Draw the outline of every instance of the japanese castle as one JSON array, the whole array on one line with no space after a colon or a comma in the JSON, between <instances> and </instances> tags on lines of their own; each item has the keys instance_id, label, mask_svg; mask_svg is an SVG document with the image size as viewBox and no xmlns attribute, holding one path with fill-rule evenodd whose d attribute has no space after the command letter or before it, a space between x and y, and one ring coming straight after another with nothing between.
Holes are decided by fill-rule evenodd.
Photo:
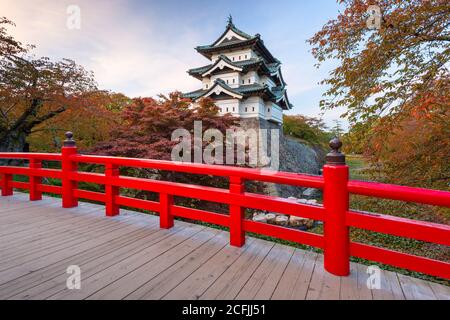
<instances>
[{"instance_id":1,"label":"japanese castle","mask_svg":"<svg viewBox=\"0 0 450 320\"><path fill-rule=\"evenodd\" d=\"M283 110L288 110L292 108L286 92L286 85L281 72L281 62L269 52L259 34L252 36L236 28L230 15L225 32L211 45L199 46L194 49L212 62L205 66L188 70L188 74L203 82L203 88L183 95L184 97L192 99L194 103L204 97L210 97L220 109L220 114L228 113L240 118L260 118L278 124L282 123Z\"/></svg>"}]
</instances>

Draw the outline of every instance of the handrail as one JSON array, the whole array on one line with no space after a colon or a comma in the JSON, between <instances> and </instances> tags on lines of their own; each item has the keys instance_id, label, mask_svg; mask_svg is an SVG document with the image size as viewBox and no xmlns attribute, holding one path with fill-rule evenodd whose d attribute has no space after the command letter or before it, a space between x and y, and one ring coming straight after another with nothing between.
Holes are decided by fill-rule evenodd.
<instances>
[{"instance_id":1,"label":"handrail","mask_svg":"<svg viewBox=\"0 0 450 320\"><path fill-rule=\"evenodd\" d=\"M166 170L186 173L218 176L227 177L232 176L239 177L244 179L306 187L317 188L321 189L324 185L323 177L314 175L283 172L274 171L262 169L244 168L219 165L211 165L192 163L188 163L147 159L142 159L119 157L112 157L85 155L76 154L71 156L71 161L78 163L85 163L105 165L107 164L120 166Z\"/></svg>"},{"instance_id":2,"label":"handrail","mask_svg":"<svg viewBox=\"0 0 450 320\"><path fill-rule=\"evenodd\" d=\"M441 206L450 207L450 196L449 192L437 190L433 190L421 188L404 186L374 182L369 182L354 180L350 180L348 183L348 188L349 192L356 194L381 198L411 202L427 204Z\"/></svg>"},{"instance_id":3,"label":"handrail","mask_svg":"<svg viewBox=\"0 0 450 320\"><path fill-rule=\"evenodd\" d=\"M323 176L278 172L272 172L267 170L143 159L80 155L70 134L60 154L38 153L0 153L0 159L23 159L29 161L29 167L0 166L0 186L3 196L12 195L14 188L29 189L31 201L41 200L43 192L62 195L63 208L78 206L78 199L87 199L105 203L106 216L118 215L121 205L160 213L161 228L172 228L176 216L220 225L229 228L231 245L242 246L245 242L245 233L251 232L308 245L324 250L324 265L326 270L335 275L346 276L350 271L349 257L353 256L450 279L450 263L367 245L350 241L349 228L353 227L449 246L450 242L450 226L379 214L349 210L349 193L375 197L450 207L450 192L380 183L349 180L345 158L339 151L340 143L333 141L330 145L334 150L327 155L327 163L323 168ZM230 184L228 189L123 176L119 174L119 167L150 168L154 169L225 177L229 179ZM324 195L323 205L311 205L284 198L245 192L244 182L249 180L323 189ZM324 231L322 235L285 227L246 220L244 216L245 207L324 221ZM173 196L193 198L229 205L229 214L216 213L174 205ZM159 202L131 198L120 195L119 188L126 188L150 191L159 194ZM77 167L81 162L105 166L105 174L78 171ZM88 182L106 186L104 193L78 189L78 182ZM42 169L42 161L61 161L61 169ZM42 177L51 177L62 181L62 187L43 184ZM13 175L22 175L30 177L29 182L17 182L12 179Z\"/></svg>"}]
</instances>

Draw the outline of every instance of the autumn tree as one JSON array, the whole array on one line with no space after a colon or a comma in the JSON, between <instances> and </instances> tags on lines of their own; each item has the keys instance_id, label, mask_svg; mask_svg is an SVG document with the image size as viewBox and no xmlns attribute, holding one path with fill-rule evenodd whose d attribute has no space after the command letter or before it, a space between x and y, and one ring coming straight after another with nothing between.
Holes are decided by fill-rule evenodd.
<instances>
[{"instance_id":1,"label":"autumn tree","mask_svg":"<svg viewBox=\"0 0 450 320\"><path fill-rule=\"evenodd\" d=\"M208 129L217 129L223 133L228 129L237 125L237 119L228 114L219 117L219 110L211 99L207 98L200 100L197 106L193 106L191 100L182 98L180 92L174 92L167 96L161 95L158 99L150 98L134 98L131 104L124 109L121 114L121 124L111 134L111 138L107 141L101 142L91 149L89 153L101 155L143 158L162 160L171 160L172 149L180 141L172 141L172 131L182 128L190 132L192 137L194 136L194 121L202 121L202 132ZM205 175L193 175L167 171L141 169L137 170L128 168L122 168L122 174L126 174L139 177L157 179L218 187L227 187L228 180L218 177L212 177ZM182 199L182 204L215 211L225 210L223 206L192 199ZM156 195L148 192L135 190L128 190L132 196L145 199L155 199Z\"/></svg>"},{"instance_id":2,"label":"autumn tree","mask_svg":"<svg viewBox=\"0 0 450 320\"><path fill-rule=\"evenodd\" d=\"M49 152L59 152L62 145L63 136L65 131L72 131L76 136L78 149L82 152L93 147L99 143L110 139L112 131L122 124L122 111L131 103L131 99L124 95L119 93L101 91L97 91L84 98L84 104L70 105L66 111L34 127L27 140L30 146L30 151Z\"/></svg>"},{"instance_id":3,"label":"autumn tree","mask_svg":"<svg viewBox=\"0 0 450 320\"><path fill-rule=\"evenodd\" d=\"M71 60L65 59L55 62L46 57L36 58L30 53L34 47L29 45L24 45L8 34L7 27L15 26L11 21L3 17L0 21L0 151L20 152L26 150L26 139L35 127L64 112L69 108L86 104L86 98L96 91L96 86L92 74Z\"/></svg>"},{"instance_id":4,"label":"autumn tree","mask_svg":"<svg viewBox=\"0 0 450 320\"><path fill-rule=\"evenodd\" d=\"M445 0L412 0L408 1L386 0L375 1L363 0L341 0L344 9L335 19L331 20L309 40L313 47L313 54L320 63L328 59L335 59L340 63L323 82L328 87L321 105L324 110L344 106L352 127L345 139L356 146L345 146L347 150L363 153L371 160L373 166L384 171L379 176L386 180L404 184L443 187L448 179L448 162L441 155L449 152L448 135L450 96L450 74L448 68L450 53L450 3ZM369 5L376 5L380 10L379 25L372 29L367 22L376 17L370 15Z\"/></svg>"},{"instance_id":5,"label":"autumn tree","mask_svg":"<svg viewBox=\"0 0 450 320\"><path fill-rule=\"evenodd\" d=\"M446 0L411 0L407 1L389 0L337 0L345 8L336 18L329 21L309 41L313 47L312 52L319 64L328 59L336 59L339 64L322 83L329 86L321 105L324 109L343 107L347 108L346 114L352 123L387 115L394 122L404 115L408 115L411 108L426 97L435 99L435 103L441 103L443 87L449 87L448 63L450 55L450 2ZM369 14L368 9L370 5L377 5L381 12L379 28L368 28L368 19L377 18Z\"/></svg>"},{"instance_id":6,"label":"autumn tree","mask_svg":"<svg viewBox=\"0 0 450 320\"><path fill-rule=\"evenodd\" d=\"M180 142L171 140L172 131L183 127L193 135L194 121L202 121L202 131L213 128L225 133L226 129L237 124L237 119L228 114L223 116L218 115L218 109L211 99L203 99L199 101L198 106L193 107L189 99L182 98L180 92L174 92L166 96L160 94L159 99L149 98L133 98L131 104L124 109L121 115L121 121L122 125L117 127L111 134L111 138L107 141L100 143L91 150L95 153L107 155L165 160L170 160L173 146Z\"/></svg>"}]
</instances>

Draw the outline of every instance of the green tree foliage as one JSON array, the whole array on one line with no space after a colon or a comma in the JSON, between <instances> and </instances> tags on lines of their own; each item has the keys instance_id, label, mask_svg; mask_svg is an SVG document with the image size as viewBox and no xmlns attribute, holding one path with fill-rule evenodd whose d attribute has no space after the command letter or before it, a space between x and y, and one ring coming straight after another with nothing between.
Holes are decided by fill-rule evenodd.
<instances>
[{"instance_id":1,"label":"green tree foliage","mask_svg":"<svg viewBox=\"0 0 450 320\"><path fill-rule=\"evenodd\" d=\"M326 131L327 128L322 119L300 115L283 115L283 131L285 135L294 137L300 139L304 142L311 144L319 145L328 148L328 143L332 135Z\"/></svg>"}]
</instances>

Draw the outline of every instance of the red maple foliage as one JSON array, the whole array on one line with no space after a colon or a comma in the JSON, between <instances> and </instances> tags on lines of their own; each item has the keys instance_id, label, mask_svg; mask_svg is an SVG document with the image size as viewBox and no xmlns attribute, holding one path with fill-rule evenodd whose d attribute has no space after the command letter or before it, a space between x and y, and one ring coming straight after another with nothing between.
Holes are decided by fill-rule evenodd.
<instances>
[{"instance_id":1,"label":"red maple foliage","mask_svg":"<svg viewBox=\"0 0 450 320\"><path fill-rule=\"evenodd\" d=\"M122 113L122 125L112 131L111 139L97 145L89 151L92 153L105 155L164 160L170 160L171 150L179 141L171 141L171 135L174 130L181 128L188 130L193 135L194 121L202 121L202 131L212 128L217 129L224 133L227 128L237 125L237 119L228 114L223 116L218 116L218 109L210 98L201 99L196 107L191 104L191 100L183 98L180 92L172 92L168 97L161 95L160 99L146 98L134 98L132 102Z\"/></svg>"}]
</instances>

